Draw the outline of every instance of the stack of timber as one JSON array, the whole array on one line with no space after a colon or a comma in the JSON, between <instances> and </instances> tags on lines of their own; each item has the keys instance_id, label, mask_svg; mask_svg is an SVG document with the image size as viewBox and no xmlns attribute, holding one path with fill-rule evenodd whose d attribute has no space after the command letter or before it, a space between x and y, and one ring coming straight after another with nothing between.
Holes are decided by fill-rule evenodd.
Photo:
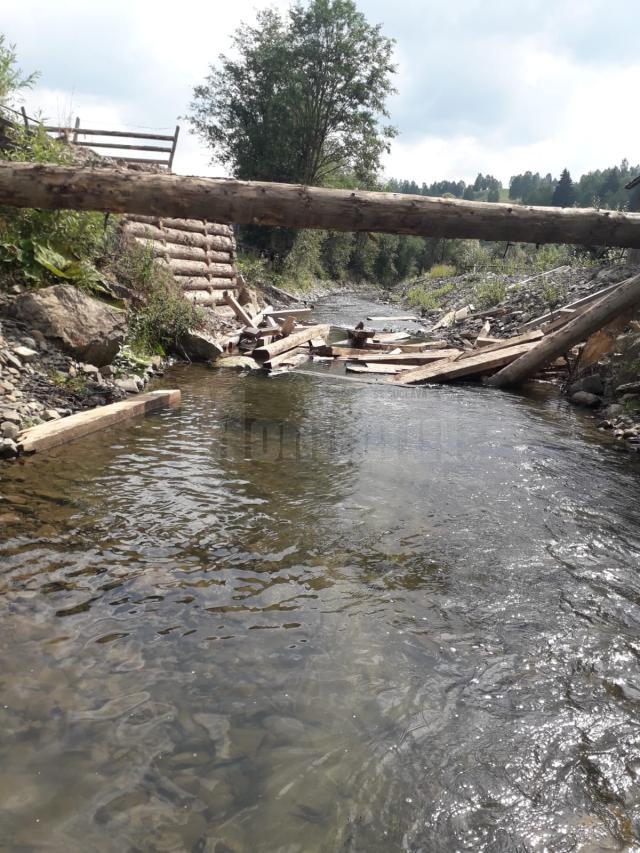
<instances>
[{"instance_id":1,"label":"stack of timber","mask_svg":"<svg viewBox=\"0 0 640 853\"><path fill-rule=\"evenodd\" d=\"M241 294L242 286L235 267L236 247L232 226L209 222L203 220L167 218L137 215L128 215L125 220L124 229L125 235L148 248L158 263L167 267L183 290L186 297L197 305L213 309L223 316L231 316L224 297L225 290L238 298Z\"/></svg>"}]
</instances>

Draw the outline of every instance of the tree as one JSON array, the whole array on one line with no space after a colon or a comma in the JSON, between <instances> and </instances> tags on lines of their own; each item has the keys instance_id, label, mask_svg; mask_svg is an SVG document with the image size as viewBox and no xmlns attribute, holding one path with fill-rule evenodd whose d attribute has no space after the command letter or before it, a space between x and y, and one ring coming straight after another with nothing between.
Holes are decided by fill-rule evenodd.
<instances>
[{"instance_id":1,"label":"tree","mask_svg":"<svg viewBox=\"0 0 640 853\"><path fill-rule=\"evenodd\" d=\"M572 207L576 200L576 192L569 171L565 168L562 173L553 193L552 202L552 206L565 207Z\"/></svg>"},{"instance_id":2,"label":"tree","mask_svg":"<svg viewBox=\"0 0 640 853\"><path fill-rule=\"evenodd\" d=\"M23 89L32 87L40 75L37 71L26 76L17 65L16 45L7 43L5 35L0 34L0 107L12 105L17 94Z\"/></svg>"},{"instance_id":3,"label":"tree","mask_svg":"<svg viewBox=\"0 0 640 853\"><path fill-rule=\"evenodd\" d=\"M339 173L351 173L360 185L372 185L395 129L380 124L388 114L385 101L392 92L392 41L382 34L380 25L371 26L352 0L309 0L295 3L284 17L272 10L259 12L256 26L240 26L233 38L236 57L221 56L202 85L195 87L189 118L193 127L209 145L214 157L227 166L235 177L317 185L329 184Z\"/></svg>"}]
</instances>

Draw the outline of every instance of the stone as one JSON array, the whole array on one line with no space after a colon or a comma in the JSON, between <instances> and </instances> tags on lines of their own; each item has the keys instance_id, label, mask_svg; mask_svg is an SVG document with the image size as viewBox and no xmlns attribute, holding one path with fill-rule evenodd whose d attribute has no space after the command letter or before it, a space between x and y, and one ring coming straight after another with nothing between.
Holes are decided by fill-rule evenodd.
<instances>
[{"instance_id":1,"label":"stone","mask_svg":"<svg viewBox=\"0 0 640 853\"><path fill-rule=\"evenodd\" d=\"M2 437L8 439L15 440L19 434L20 430L17 424L9 421L6 421L0 424L0 433Z\"/></svg>"},{"instance_id":2,"label":"stone","mask_svg":"<svg viewBox=\"0 0 640 853\"><path fill-rule=\"evenodd\" d=\"M609 420L614 420L618 417L624 413L625 409L623 405L619 404L612 404L607 407L605 413L605 417Z\"/></svg>"},{"instance_id":3,"label":"stone","mask_svg":"<svg viewBox=\"0 0 640 853\"><path fill-rule=\"evenodd\" d=\"M33 337L26 336L21 339L21 344L26 347L33 350L37 349L38 345L36 341Z\"/></svg>"},{"instance_id":4,"label":"stone","mask_svg":"<svg viewBox=\"0 0 640 853\"><path fill-rule=\"evenodd\" d=\"M4 459L13 458L18 455L18 449L16 444L13 440L6 438L0 440L0 459Z\"/></svg>"},{"instance_id":5,"label":"stone","mask_svg":"<svg viewBox=\"0 0 640 853\"><path fill-rule=\"evenodd\" d=\"M575 405L584 406L593 408L601 404L601 398L594 394L584 391L579 391L571 395L570 402Z\"/></svg>"},{"instance_id":6,"label":"stone","mask_svg":"<svg viewBox=\"0 0 640 853\"><path fill-rule=\"evenodd\" d=\"M214 359L223 353L223 347L212 337L203 332L192 330L181 336L178 349L183 351L190 359L198 361L204 361Z\"/></svg>"},{"instance_id":7,"label":"stone","mask_svg":"<svg viewBox=\"0 0 640 853\"><path fill-rule=\"evenodd\" d=\"M34 329L30 331L31 339L35 342L35 346L45 350L47 349L46 339L45 338L41 331L37 329ZM23 339L23 343L24 341L27 339Z\"/></svg>"},{"instance_id":8,"label":"stone","mask_svg":"<svg viewBox=\"0 0 640 853\"><path fill-rule=\"evenodd\" d=\"M87 375L91 375L100 376L100 369L96 366L92 364L83 364L81 367L83 373Z\"/></svg>"},{"instance_id":9,"label":"stone","mask_svg":"<svg viewBox=\"0 0 640 853\"><path fill-rule=\"evenodd\" d=\"M640 382L630 382L621 385L616 388L616 392L620 394L629 393L640 393Z\"/></svg>"},{"instance_id":10,"label":"stone","mask_svg":"<svg viewBox=\"0 0 640 853\"><path fill-rule=\"evenodd\" d=\"M38 357L38 352L34 349L24 346L20 345L13 348L13 352L25 364L32 361Z\"/></svg>"},{"instance_id":11,"label":"stone","mask_svg":"<svg viewBox=\"0 0 640 853\"><path fill-rule=\"evenodd\" d=\"M134 394L139 393L138 383L135 378L130 377L125 378L115 379L115 385L120 389L128 393Z\"/></svg>"},{"instance_id":12,"label":"stone","mask_svg":"<svg viewBox=\"0 0 640 853\"><path fill-rule=\"evenodd\" d=\"M218 367L234 368L249 369L253 370L261 368L261 365L254 359L248 356L240 355L230 355L228 356L223 356L215 360L215 366Z\"/></svg>"},{"instance_id":13,"label":"stone","mask_svg":"<svg viewBox=\"0 0 640 853\"><path fill-rule=\"evenodd\" d=\"M78 373L77 369L74 365L70 365L68 369L68 374L71 378L75 378L76 377Z\"/></svg>"},{"instance_id":14,"label":"stone","mask_svg":"<svg viewBox=\"0 0 640 853\"><path fill-rule=\"evenodd\" d=\"M575 394L583 391L594 395L602 395L604 391L604 386L602 378L599 374L592 374L594 375L585 376L578 380L569 387L569 396L573 396Z\"/></svg>"},{"instance_id":15,"label":"stone","mask_svg":"<svg viewBox=\"0 0 640 853\"><path fill-rule=\"evenodd\" d=\"M113 308L69 285L55 285L50 287L22 293L14 301L12 310L16 317L27 323L29 327L40 331L46 337L75 358L99 367L112 362L124 340L126 332L126 317L124 312Z\"/></svg>"},{"instance_id":16,"label":"stone","mask_svg":"<svg viewBox=\"0 0 640 853\"><path fill-rule=\"evenodd\" d=\"M46 409L43 413L44 420L48 421L60 419L60 413L55 409Z\"/></svg>"},{"instance_id":17,"label":"stone","mask_svg":"<svg viewBox=\"0 0 640 853\"><path fill-rule=\"evenodd\" d=\"M8 409L4 408L0 410L0 422L9 421L13 423L19 424L21 419L19 412L14 409Z\"/></svg>"},{"instance_id":18,"label":"stone","mask_svg":"<svg viewBox=\"0 0 640 853\"><path fill-rule=\"evenodd\" d=\"M22 370L23 365L19 358L13 353L8 351L4 351L2 355L5 362L9 367L14 369L18 371Z\"/></svg>"},{"instance_id":19,"label":"stone","mask_svg":"<svg viewBox=\"0 0 640 853\"><path fill-rule=\"evenodd\" d=\"M113 376L113 368L109 365L104 365L101 369L101 373L104 378L109 378Z\"/></svg>"}]
</instances>

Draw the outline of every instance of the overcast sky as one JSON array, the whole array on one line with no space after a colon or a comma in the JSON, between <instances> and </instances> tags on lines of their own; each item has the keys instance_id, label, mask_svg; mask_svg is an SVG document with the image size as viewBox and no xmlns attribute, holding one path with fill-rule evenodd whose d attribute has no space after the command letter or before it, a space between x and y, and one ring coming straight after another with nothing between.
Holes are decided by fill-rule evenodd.
<instances>
[{"instance_id":1,"label":"overcast sky","mask_svg":"<svg viewBox=\"0 0 640 853\"><path fill-rule=\"evenodd\" d=\"M384 165L387 176L430 182L441 178L473 179L479 171L493 174L506 183L511 175L529 169L557 174L566 165L574 175L627 159L640 162L640 111L636 105L640 84L640 52L637 47L640 0L358 0L358 6L372 23L382 23L386 34L396 39L397 94L390 103L392 121L400 132ZM40 82L25 98L28 111L40 110L56 124L78 114L85 126L172 130L177 121L183 125L174 170L186 174L224 174L180 117L186 112L193 86L204 79L209 64L229 48L230 34L244 21L252 21L257 7L287 8L286 0L185 0L163 4L157 0L109 0L108 4L79 0L0 0L0 30L16 45L23 70L41 70Z\"/></svg>"}]
</instances>

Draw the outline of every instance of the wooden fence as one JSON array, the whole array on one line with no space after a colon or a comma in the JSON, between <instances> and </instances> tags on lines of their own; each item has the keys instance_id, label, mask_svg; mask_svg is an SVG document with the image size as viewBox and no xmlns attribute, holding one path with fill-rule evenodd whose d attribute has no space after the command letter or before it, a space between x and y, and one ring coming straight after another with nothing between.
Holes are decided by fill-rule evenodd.
<instances>
[{"instance_id":1,"label":"wooden fence","mask_svg":"<svg viewBox=\"0 0 640 853\"><path fill-rule=\"evenodd\" d=\"M146 163L164 166L171 172L181 126L176 125L174 133L170 134L88 128L82 128L79 116L72 127L47 125L28 115L23 107L18 111L3 106L2 112L7 111L5 115L0 114L0 136L4 127L15 125L21 120L27 130L36 125L42 125L46 132L80 147L88 147L102 154L129 163ZM158 156L134 156L142 152Z\"/></svg>"}]
</instances>

